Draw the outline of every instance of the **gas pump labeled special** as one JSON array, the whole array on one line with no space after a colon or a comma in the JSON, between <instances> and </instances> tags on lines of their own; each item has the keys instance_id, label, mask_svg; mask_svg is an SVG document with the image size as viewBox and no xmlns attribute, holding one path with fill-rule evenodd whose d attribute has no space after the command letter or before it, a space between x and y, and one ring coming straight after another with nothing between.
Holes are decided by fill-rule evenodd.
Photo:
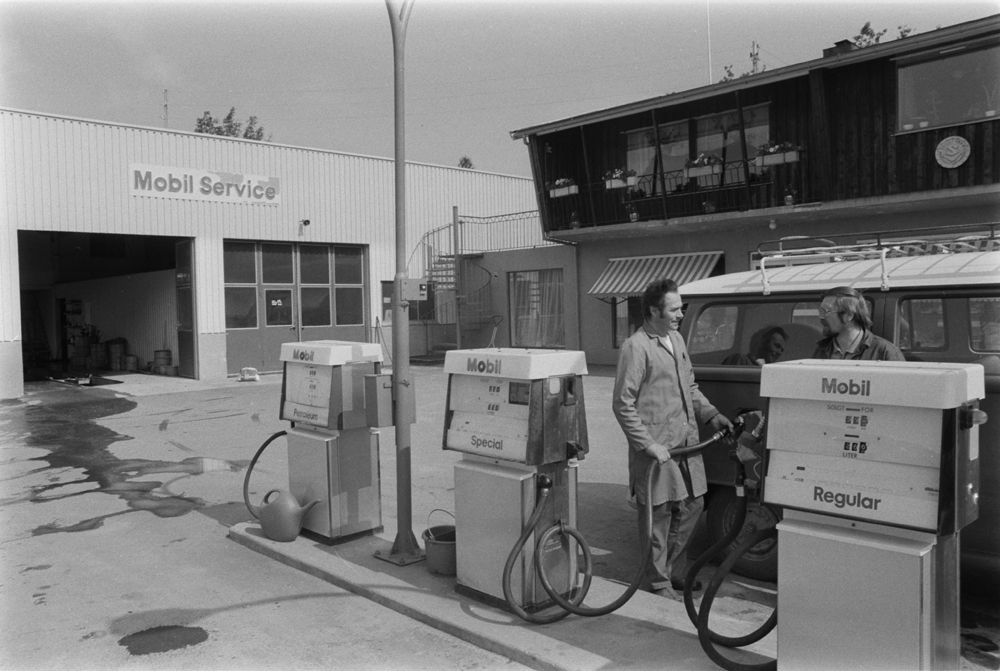
<instances>
[{"instance_id":1,"label":"gas pump labeled special","mask_svg":"<svg viewBox=\"0 0 1000 671\"><path fill-rule=\"evenodd\" d=\"M290 422L290 428L273 434L260 447L250 463L244 481L244 500L251 513L260 520L265 534L273 540L291 541L304 529L328 544L362 534L375 533L381 529L380 484L377 427L392 425L391 376L381 373L381 345L348 341L321 340L282 344L280 356L284 366L279 417ZM273 490L266 495L262 506L254 506L249 502L248 489L251 473L262 452L279 436L287 436L289 491Z\"/></svg>"},{"instance_id":2,"label":"gas pump labeled special","mask_svg":"<svg viewBox=\"0 0 1000 671\"><path fill-rule=\"evenodd\" d=\"M491 601L505 599L502 581L504 558L519 536L537 501L539 480L552 483L543 513L546 522L576 523L577 461L588 449L582 376L588 371L582 351L536 350L503 348L448 351L443 369L449 377L443 448L464 453L455 466L456 567L457 589ZM558 589L566 592L576 573L575 554L564 541L546 548L541 558ZM525 555L511 578L517 602L530 609L545 602L545 593L535 577L534 557Z\"/></svg>"},{"instance_id":3,"label":"gas pump labeled special","mask_svg":"<svg viewBox=\"0 0 1000 671\"><path fill-rule=\"evenodd\" d=\"M455 467L456 590L496 603L505 603L519 617L533 623L551 623L569 614L596 616L611 613L629 600L641 583L650 554L648 543L641 553L636 573L625 592L613 602L598 609L581 605L592 580L590 548L576 528L578 460L584 458L588 448L582 376L588 372L583 352L500 348L448 352L444 369L449 376L443 448L464 453ZM705 442L671 451L675 457L700 450L724 437L722 431ZM539 613L553 603L561 610ZM584 567L578 567L578 551L582 554ZM647 523L653 524L650 508ZM651 465L648 478L656 471Z\"/></svg>"}]
</instances>

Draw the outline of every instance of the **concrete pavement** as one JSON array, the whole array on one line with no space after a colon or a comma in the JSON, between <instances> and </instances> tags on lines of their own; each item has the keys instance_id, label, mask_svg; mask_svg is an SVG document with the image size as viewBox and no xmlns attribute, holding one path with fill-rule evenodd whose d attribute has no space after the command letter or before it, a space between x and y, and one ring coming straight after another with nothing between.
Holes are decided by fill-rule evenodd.
<instances>
[{"instance_id":1,"label":"concrete pavement","mask_svg":"<svg viewBox=\"0 0 1000 671\"><path fill-rule=\"evenodd\" d=\"M96 392L122 400L126 409L97 420L119 440L142 435L144 456L178 454L188 474L183 497L170 501L173 507L212 501L213 517L226 526L230 546L223 549L229 562L248 554L289 566L525 666L546 669L591 669L646 668L715 669L699 644L681 603L641 592L616 613L597 618L571 616L554 624L538 626L454 592L454 579L431 574L423 562L401 567L373 558L374 552L389 549L397 531L394 437L392 429L381 432L382 533L331 547L302 537L288 544L266 540L241 503L242 467L267 435L286 427L277 417L280 376L263 376L259 382L226 381L215 384L145 375L121 377L125 382L80 394ZM580 467L579 527L594 549L596 580L586 604L603 605L616 597L633 571L636 551L634 512L627 504L624 441L609 411L611 379L599 369L585 380L591 451ZM454 510L452 466L459 455L441 449L445 379L440 367L412 368L417 389L418 421L412 428L412 530L419 539L433 509ZM727 633L745 632L765 617L773 603L773 585L733 579L724 586L712 626ZM251 500L258 501L269 488L287 486L286 455L278 440L260 462L251 482ZM996 643L996 608L970 614L968 634ZM962 663L962 669L997 668L996 657L970 644ZM775 656L775 633L753 646L744 661ZM440 660L440 668L460 668L453 655ZM126 499L132 509L150 504L141 498ZM384 668L410 668L392 659ZM121 513L107 506L105 520ZM113 492L125 489L123 482L115 482ZM296 600L285 608L300 608Z\"/></svg>"}]
</instances>

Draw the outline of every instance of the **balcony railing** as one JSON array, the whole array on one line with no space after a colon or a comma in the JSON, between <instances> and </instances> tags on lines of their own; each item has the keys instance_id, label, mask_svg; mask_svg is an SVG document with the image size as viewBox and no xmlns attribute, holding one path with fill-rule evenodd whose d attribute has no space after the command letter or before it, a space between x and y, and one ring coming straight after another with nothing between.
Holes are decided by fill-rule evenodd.
<instances>
[{"instance_id":1,"label":"balcony railing","mask_svg":"<svg viewBox=\"0 0 1000 671\"><path fill-rule=\"evenodd\" d=\"M733 211L745 211L801 202L806 199L802 165L796 155L792 161L764 163L759 158L711 165L636 176L628 181L609 182L603 179L580 184L570 189L546 191L549 230L562 230L687 217Z\"/></svg>"}]
</instances>

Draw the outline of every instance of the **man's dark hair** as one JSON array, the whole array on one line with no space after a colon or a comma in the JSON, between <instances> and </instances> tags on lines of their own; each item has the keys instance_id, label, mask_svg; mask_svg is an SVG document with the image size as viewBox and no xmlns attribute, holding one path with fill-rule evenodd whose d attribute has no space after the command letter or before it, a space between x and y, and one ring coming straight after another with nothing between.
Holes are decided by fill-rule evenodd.
<instances>
[{"instance_id":1,"label":"man's dark hair","mask_svg":"<svg viewBox=\"0 0 1000 671\"><path fill-rule=\"evenodd\" d=\"M673 279L666 279L655 280L649 283L646 287L642 295L641 305L644 319L651 316L651 308L659 306L664 295L668 293L678 293L679 289L677 284Z\"/></svg>"}]
</instances>

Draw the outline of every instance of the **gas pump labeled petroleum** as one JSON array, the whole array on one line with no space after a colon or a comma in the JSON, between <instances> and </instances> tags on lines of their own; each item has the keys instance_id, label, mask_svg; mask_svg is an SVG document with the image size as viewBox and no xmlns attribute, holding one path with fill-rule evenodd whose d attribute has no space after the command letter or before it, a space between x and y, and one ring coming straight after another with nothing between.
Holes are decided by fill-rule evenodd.
<instances>
[{"instance_id":1,"label":"gas pump labeled petroleum","mask_svg":"<svg viewBox=\"0 0 1000 671\"><path fill-rule=\"evenodd\" d=\"M978 517L979 459L978 426L987 419L977 404L984 396L984 371L978 364L801 360L764 366L761 377L761 395L768 398L769 427L763 500L784 507L783 520L777 525L779 556L778 597L778 668L957 669L960 665L959 590L959 532Z\"/></svg>"},{"instance_id":2,"label":"gas pump labeled petroleum","mask_svg":"<svg viewBox=\"0 0 1000 671\"><path fill-rule=\"evenodd\" d=\"M290 495L280 498L293 513L296 506L287 505L291 497L308 509L301 512L301 530L329 543L381 530L378 427L392 425L391 376L381 373L381 345L347 341L322 340L282 344L280 356L284 368L280 404L280 417L290 422L291 427L268 438L255 454L244 480L244 499L253 514L255 509L248 500L247 489L253 467L264 448L280 435L286 435ZM269 525L281 529L280 538L267 534L276 540L292 540L297 534L289 531L293 523ZM258 512L254 515L264 521L264 516Z\"/></svg>"}]
</instances>

